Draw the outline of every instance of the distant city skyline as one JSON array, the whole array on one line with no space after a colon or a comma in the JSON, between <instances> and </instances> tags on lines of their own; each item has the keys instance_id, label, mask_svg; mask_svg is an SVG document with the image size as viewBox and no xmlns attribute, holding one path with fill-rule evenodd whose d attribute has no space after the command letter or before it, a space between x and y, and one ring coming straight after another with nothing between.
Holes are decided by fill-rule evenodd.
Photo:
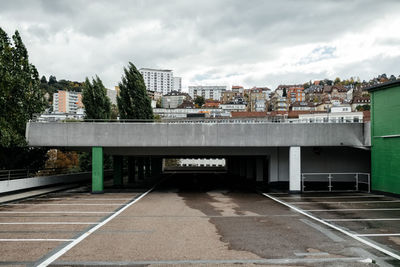
<instances>
[{"instance_id":1,"label":"distant city skyline","mask_svg":"<svg viewBox=\"0 0 400 267\"><path fill-rule=\"evenodd\" d=\"M170 69L182 79L182 89L187 92L189 85L240 85L245 87L264 86L274 89L280 84L296 84L311 80L358 77L362 80L371 78L383 73L400 75L400 37L396 33L400 27L399 1L278 1L242 1L238 0L172 1L149 0L145 1L38 1L0 1L0 11L1 27L11 36L15 30L19 31L28 50L31 62L36 66L41 76L53 75L60 79L83 81L86 77L99 76L107 88L113 88L120 80L124 69L130 60L138 68Z\"/></svg>"}]
</instances>

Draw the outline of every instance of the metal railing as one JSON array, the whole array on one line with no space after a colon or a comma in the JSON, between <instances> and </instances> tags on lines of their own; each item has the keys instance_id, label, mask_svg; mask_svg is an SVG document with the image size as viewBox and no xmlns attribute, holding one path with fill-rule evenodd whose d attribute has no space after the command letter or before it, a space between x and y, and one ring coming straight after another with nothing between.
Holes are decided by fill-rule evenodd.
<instances>
[{"instance_id":1,"label":"metal railing","mask_svg":"<svg viewBox=\"0 0 400 267\"><path fill-rule=\"evenodd\" d=\"M73 173L77 172L76 170L69 168L47 168L43 169L20 169L4 170L0 170L0 181L20 179L27 178L45 176L64 174Z\"/></svg>"},{"instance_id":2,"label":"metal railing","mask_svg":"<svg viewBox=\"0 0 400 267\"><path fill-rule=\"evenodd\" d=\"M330 192L353 191L363 191L370 192L370 173L302 173L301 178L302 192Z\"/></svg>"},{"instance_id":3,"label":"metal railing","mask_svg":"<svg viewBox=\"0 0 400 267\"><path fill-rule=\"evenodd\" d=\"M302 121L298 119L290 119L278 117L267 117L263 118L189 118L173 118L165 119L167 118L149 120L133 119L94 119L72 120L49 120L35 118L29 121L33 122L48 123L80 123L84 122L99 123L145 123L170 124L201 124L206 123L217 124L221 123L222 124L277 124L275 123L284 124L313 124L322 123L326 124L359 123L363 123L363 120L355 121L347 121L349 120L341 121L314 121L310 122Z\"/></svg>"}]
</instances>

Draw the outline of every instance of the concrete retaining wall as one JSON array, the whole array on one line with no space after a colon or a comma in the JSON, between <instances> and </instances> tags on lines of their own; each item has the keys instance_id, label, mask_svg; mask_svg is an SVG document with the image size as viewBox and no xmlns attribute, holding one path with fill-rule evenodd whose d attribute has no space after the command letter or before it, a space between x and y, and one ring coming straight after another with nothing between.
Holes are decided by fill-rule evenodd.
<instances>
[{"instance_id":1,"label":"concrete retaining wall","mask_svg":"<svg viewBox=\"0 0 400 267\"><path fill-rule=\"evenodd\" d=\"M12 180L0 181L0 193L5 193L15 191L44 186L60 184L67 184L85 181L85 180L90 181L91 177L91 172L86 172L82 173L78 173L61 175L49 176L44 176ZM112 174L112 171L105 171L104 176Z\"/></svg>"}]
</instances>

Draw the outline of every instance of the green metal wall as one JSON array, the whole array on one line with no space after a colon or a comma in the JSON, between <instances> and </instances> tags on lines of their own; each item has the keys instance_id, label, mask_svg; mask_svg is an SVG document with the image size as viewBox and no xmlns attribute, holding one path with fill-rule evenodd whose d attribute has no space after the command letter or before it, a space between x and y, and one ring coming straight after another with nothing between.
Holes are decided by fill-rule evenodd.
<instances>
[{"instance_id":1,"label":"green metal wall","mask_svg":"<svg viewBox=\"0 0 400 267\"><path fill-rule=\"evenodd\" d=\"M372 101L371 120L371 158L371 168L372 190L376 190L398 194L400 194L400 137L385 137L383 136L400 135L400 86L396 86L392 87L371 92Z\"/></svg>"}]
</instances>

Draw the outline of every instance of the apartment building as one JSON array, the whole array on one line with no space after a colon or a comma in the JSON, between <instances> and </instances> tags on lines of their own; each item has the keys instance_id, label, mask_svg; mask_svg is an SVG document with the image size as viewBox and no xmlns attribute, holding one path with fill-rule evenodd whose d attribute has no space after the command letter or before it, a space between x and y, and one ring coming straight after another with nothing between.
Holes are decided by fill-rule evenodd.
<instances>
[{"instance_id":1,"label":"apartment building","mask_svg":"<svg viewBox=\"0 0 400 267\"><path fill-rule=\"evenodd\" d=\"M189 94L194 100L197 96L201 96L205 99L211 99L220 101L221 99L222 94L227 90L227 86L189 86Z\"/></svg>"},{"instance_id":2,"label":"apartment building","mask_svg":"<svg viewBox=\"0 0 400 267\"><path fill-rule=\"evenodd\" d=\"M177 91L180 92L182 91L182 78L180 77L173 77L173 91Z\"/></svg>"},{"instance_id":3,"label":"apartment building","mask_svg":"<svg viewBox=\"0 0 400 267\"><path fill-rule=\"evenodd\" d=\"M66 91L59 90L57 93L54 93L53 98L53 112L56 113L77 113L78 109L83 108L82 99L82 95L80 92Z\"/></svg>"},{"instance_id":4,"label":"apartment building","mask_svg":"<svg viewBox=\"0 0 400 267\"><path fill-rule=\"evenodd\" d=\"M146 68L142 68L138 70L142 74L146 87L147 91L153 91L162 93L163 95L167 94L172 91L174 86L173 71L171 70L154 69Z\"/></svg>"}]
</instances>

